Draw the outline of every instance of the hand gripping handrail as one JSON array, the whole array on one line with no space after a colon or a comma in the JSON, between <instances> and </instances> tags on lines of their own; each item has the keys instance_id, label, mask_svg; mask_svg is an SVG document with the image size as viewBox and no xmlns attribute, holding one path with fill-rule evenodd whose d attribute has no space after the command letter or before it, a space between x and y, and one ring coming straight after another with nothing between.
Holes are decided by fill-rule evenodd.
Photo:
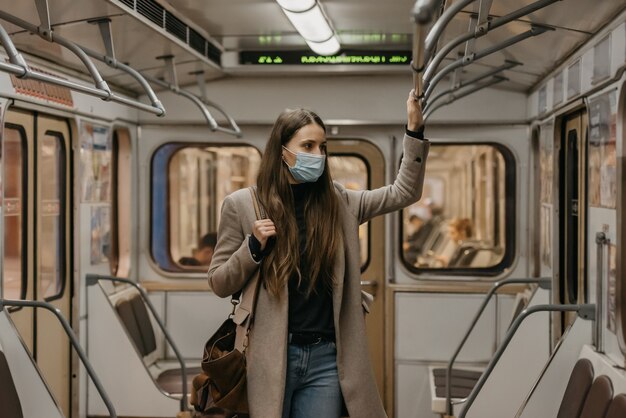
<instances>
[{"instance_id":1,"label":"hand gripping handrail","mask_svg":"<svg viewBox=\"0 0 626 418\"><path fill-rule=\"evenodd\" d=\"M474 32L469 32L458 36L443 47L433 58L426 68L424 75L424 84L427 88L431 80L444 58L459 45L473 38L476 39L485 35L490 31L520 18L561 0L540 0L504 16L498 17L488 21L483 25L478 26Z\"/></svg>"},{"instance_id":2,"label":"hand gripping handrail","mask_svg":"<svg viewBox=\"0 0 626 418\"><path fill-rule=\"evenodd\" d=\"M67 320L63 316L60 310L48 302L24 300L12 300L0 299L0 311L4 309L4 306L11 307L22 307L43 308L53 313L61 324L71 343L76 351L88 374L105 404L111 418L117 418L116 412L108 396L90 363L76 336Z\"/></svg>"},{"instance_id":3,"label":"hand gripping handrail","mask_svg":"<svg viewBox=\"0 0 626 418\"><path fill-rule=\"evenodd\" d=\"M91 286L96 284L101 280L128 284L137 289L141 297L148 307L164 335L174 352L181 367L182 393L182 397L180 403L180 410L181 412L189 410L187 403L188 402L187 395L187 371L181 354L173 339L169 333L155 308L144 289L136 283L127 279L110 276L91 274L86 274L86 285Z\"/></svg>"},{"instance_id":4,"label":"hand gripping handrail","mask_svg":"<svg viewBox=\"0 0 626 418\"><path fill-rule=\"evenodd\" d=\"M507 39L497 44L477 52L468 57L462 57L443 68L441 71L436 74L428 86L424 95L424 100L427 101L437 84L449 73L460 67L466 66L476 61L524 40L544 33L555 29L540 25L532 25L530 29L524 32Z\"/></svg>"},{"instance_id":5,"label":"hand gripping handrail","mask_svg":"<svg viewBox=\"0 0 626 418\"><path fill-rule=\"evenodd\" d=\"M454 363L477 323L492 297L501 287L517 284L536 284L540 287L546 289L551 289L551 278L510 278L501 281L495 282L492 287L486 295L476 314L471 322L469 327L448 363L446 374L446 414L452 417L451 380L451 375Z\"/></svg>"},{"instance_id":6,"label":"hand gripping handrail","mask_svg":"<svg viewBox=\"0 0 626 418\"><path fill-rule=\"evenodd\" d=\"M119 96L112 92L100 74L95 65L83 48L64 38L51 32L42 33L38 27L12 15L0 10L0 18L26 30L31 33L40 35L44 39L50 42L54 42L65 47L74 53L84 64L94 81L95 88L65 80L33 70L27 65L25 61L17 51L5 29L0 24L0 40L8 54L10 62L15 66L0 65L0 69L12 73L21 78L28 78L64 87L100 98L107 101L112 101L126 105L161 116L165 113L163 107L152 106Z\"/></svg>"},{"instance_id":7,"label":"hand gripping handrail","mask_svg":"<svg viewBox=\"0 0 626 418\"><path fill-rule=\"evenodd\" d=\"M430 103L426 106L424 116L424 120L427 120L435 111L444 106L452 103L460 99L476 92L494 85L504 81L508 81L508 78L496 75L490 79L485 82L475 84L471 87L463 90L457 93L450 94L449 98L444 101L440 101L436 105L430 106ZM465 87L469 87L466 84Z\"/></svg>"},{"instance_id":8,"label":"hand gripping handrail","mask_svg":"<svg viewBox=\"0 0 626 418\"><path fill-rule=\"evenodd\" d=\"M523 321L531 315L538 312L576 312L580 318L587 320L594 320L596 316L596 304L566 305L556 305L546 304L533 306L522 311L518 317L514 321L507 332L503 341L497 350L494 356L490 361L486 369L472 390L465 406L459 415L459 418L465 418L468 411L473 404L478 394L484 385L486 381L492 372Z\"/></svg>"}]
</instances>

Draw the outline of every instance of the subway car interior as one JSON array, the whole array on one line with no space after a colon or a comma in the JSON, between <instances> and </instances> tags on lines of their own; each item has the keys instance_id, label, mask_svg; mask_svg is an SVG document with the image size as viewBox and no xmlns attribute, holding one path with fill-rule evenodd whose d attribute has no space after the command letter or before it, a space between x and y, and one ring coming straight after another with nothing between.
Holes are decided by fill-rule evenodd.
<instances>
[{"instance_id":1,"label":"subway car interior","mask_svg":"<svg viewBox=\"0 0 626 418\"><path fill-rule=\"evenodd\" d=\"M192 417L191 380L199 372L205 341L231 313L231 300L213 294L206 278L224 199L233 191L255 185L263 151L276 117L287 107L315 110L325 122L329 168L334 181L349 189L374 189L393 183L400 166L409 92L414 88L423 109L430 149L421 200L410 206L360 225L361 286L369 352L380 397L389 418L626 417L626 263L626 120L626 3L622 0L213 0L0 0L0 418Z\"/></svg>"}]
</instances>

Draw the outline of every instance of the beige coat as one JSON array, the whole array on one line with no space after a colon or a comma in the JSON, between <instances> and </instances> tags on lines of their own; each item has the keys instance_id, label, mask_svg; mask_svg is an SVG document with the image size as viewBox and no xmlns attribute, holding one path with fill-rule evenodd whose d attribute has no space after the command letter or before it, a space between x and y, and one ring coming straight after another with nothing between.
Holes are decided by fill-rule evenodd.
<instances>
[{"instance_id":1,"label":"beige coat","mask_svg":"<svg viewBox=\"0 0 626 418\"><path fill-rule=\"evenodd\" d=\"M375 418L386 417L378 392L369 358L360 284L360 252L358 234L358 226L376 216L395 211L417 201L421 197L426 159L429 147L429 142L405 136L403 160L396 181L391 185L368 191L353 191L336 184L336 190L340 200L340 212L344 245L339 251L334 272L337 281L333 290L334 319L336 332L338 373L343 396L350 416L354 418ZM254 324L251 331L248 352L248 396L252 418L281 418L286 374L288 319L288 291L286 285L280 298L273 298L262 286L259 293ZM255 219L251 195L246 188L228 195L223 203L217 244L208 273L209 285L219 297L228 297L245 286L247 281L260 270L249 252L248 241Z\"/></svg>"}]
</instances>

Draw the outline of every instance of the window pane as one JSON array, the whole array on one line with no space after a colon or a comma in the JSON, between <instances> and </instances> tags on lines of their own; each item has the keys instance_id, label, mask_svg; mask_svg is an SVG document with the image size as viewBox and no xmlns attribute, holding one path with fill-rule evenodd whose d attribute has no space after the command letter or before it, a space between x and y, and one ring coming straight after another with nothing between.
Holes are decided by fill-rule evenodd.
<instances>
[{"instance_id":1,"label":"window pane","mask_svg":"<svg viewBox=\"0 0 626 418\"><path fill-rule=\"evenodd\" d=\"M506 250L506 221L507 194L514 195L506 186L506 168L504 156L496 147L485 145L433 145L429 154L422 200L402 211L403 260L412 269L444 269L448 271L462 269L484 269L496 266L503 261Z\"/></svg>"},{"instance_id":2,"label":"window pane","mask_svg":"<svg viewBox=\"0 0 626 418\"><path fill-rule=\"evenodd\" d=\"M221 205L227 195L237 190L255 184L261 156L256 148L246 146L220 147L207 147L166 144L158 150L153 159L153 197L152 246L154 258L162 269L173 271L189 270L204 271L210 262L219 220ZM165 215L169 221L167 226L159 225L159 220ZM167 178L159 173L167 173Z\"/></svg>"},{"instance_id":3,"label":"window pane","mask_svg":"<svg viewBox=\"0 0 626 418\"><path fill-rule=\"evenodd\" d=\"M367 189L369 183L367 166L362 158L355 156L341 156L333 155L328 158L328 162L333 179L348 189L359 190L363 190ZM367 263L369 256L369 222L359 226L359 236L361 252L361 267Z\"/></svg>"},{"instance_id":4,"label":"window pane","mask_svg":"<svg viewBox=\"0 0 626 418\"><path fill-rule=\"evenodd\" d=\"M64 254L63 220L62 216L64 176L65 164L63 156L62 137L58 134L48 132L39 143L38 163L39 171L40 198L39 206L39 221L40 229L39 242L42 244L38 246L41 290L44 298L49 299L59 295L63 289L63 274L62 270Z\"/></svg>"},{"instance_id":5,"label":"window pane","mask_svg":"<svg viewBox=\"0 0 626 418\"><path fill-rule=\"evenodd\" d=\"M25 298L23 259L25 253L24 220L24 212L26 208L24 192L24 183L23 172L25 163L23 154L24 146L24 140L19 130L5 127L2 153L4 169L4 180L0 183L4 188L4 200L3 204L4 220L4 251L3 274L3 297L9 299L21 299Z\"/></svg>"}]
</instances>

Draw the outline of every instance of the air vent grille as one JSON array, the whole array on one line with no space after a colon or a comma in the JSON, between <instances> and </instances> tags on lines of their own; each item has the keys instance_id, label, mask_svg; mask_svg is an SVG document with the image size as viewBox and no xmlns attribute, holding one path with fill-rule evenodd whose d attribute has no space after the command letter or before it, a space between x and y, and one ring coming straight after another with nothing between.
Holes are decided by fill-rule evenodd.
<instances>
[{"instance_id":1,"label":"air vent grille","mask_svg":"<svg viewBox=\"0 0 626 418\"><path fill-rule=\"evenodd\" d=\"M189 45L195 50L201 54L205 56L206 48L206 42L204 38L200 34L194 30L190 28L189 31Z\"/></svg>"},{"instance_id":2,"label":"air vent grille","mask_svg":"<svg viewBox=\"0 0 626 418\"><path fill-rule=\"evenodd\" d=\"M154 23L162 27L164 19L164 8L153 0L137 0L136 5L137 11L142 15Z\"/></svg>"},{"instance_id":3,"label":"air vent grille","mask_svg":"<svg viewBox=\"0 0 626 418\"><path fill-rule=\"evenodd\" d=\"M221 57L222 51L212 43L207 40L199 33L191 28L180 19L168 11L162 6L154 0L117 0L117 2L138 13L165 30L169 33L188 45L195 51L201 54L217 64L221 66Z\"/></svg>"},{"instance_id":4,"label":"air vent grille","mask_svg":"<svg viewBox=\"0 0 626 418\"><path fill-rule=\"evenodd\" d=\"M184 42L187 42L187 25L179 19L169 12L166 11L165 27L167 31L178 38Z\"/></svg>"}]
</instances>

